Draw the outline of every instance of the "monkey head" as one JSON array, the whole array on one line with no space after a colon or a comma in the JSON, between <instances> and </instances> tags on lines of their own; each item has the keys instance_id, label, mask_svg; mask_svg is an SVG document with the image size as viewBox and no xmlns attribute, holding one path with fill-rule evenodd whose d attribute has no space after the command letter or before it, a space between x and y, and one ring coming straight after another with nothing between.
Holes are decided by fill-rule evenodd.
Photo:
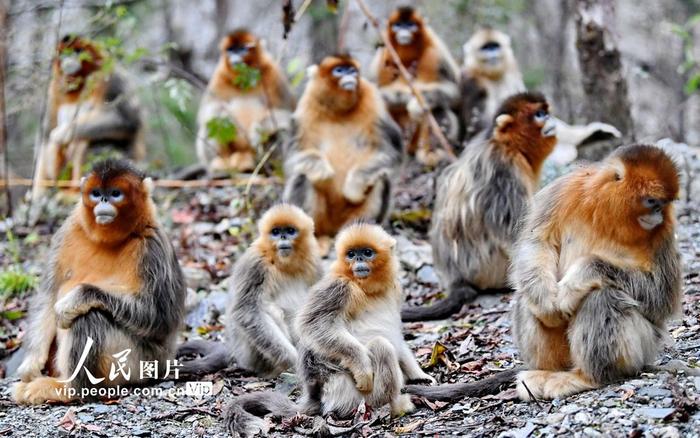
<instances>
[{"instance_id":1,"label":"monkey head","mask_svg":"<svg viewBox=\"0 0 700 438\"><path fill-rule=\"evenodd\" d=\"M82 225L88 235L96 241L114 243L118 242L154 221L154 208L150 197L152 189L152 181L140 171L124 160L109 159L97 163L89 174L81 179L81 193Z\"/></svg>"},{"instance_id":2,"label":"monkey head","mask_svg":"<svg viewBox=\"0 0 700 438\"><path fill-rule=\"evenodd\" d=\"M398 271L398 261L394 253L396 242L381 226L370 224L361 223L351 225L345 228L338 234L336 242L336 251L337 259L331 269L338 274L357 283L368 293L378 292L396 279Z\"/></svg>"},{"instance_id":3,"label":"monkey head","mask_svg":"<svg viewBox=\"0 0 700 438\"><path fill-rule=\"evenodd\" d=\"M71 92L81 89L85 82L85 79L94 72L100 70L102 66L102 56L96 44L85 38L75 35L70 34L63 37L57 46L56 57L54 61L54 67L56 72L60 74Z\"/></svg>"},{"instance_id":4,"label":"monkey head","mask_svg":"<svg viewBox=\"0 0 700 438\"><path fill-rule=\"evenodd\" d=\"M290 204L279 204L269 209L262 217L258 225L260 235L259 240L264 243L262 249L267 253L273 255L273 260L282 261L294 262L298 252L308 252L314 249L309 247L309 240L315 240L313 220L298 207Z\"/></svg>"},{"instance_id":5,"label":"monkey head","mask_svg":"<svg viewBox=\"0 0 700 438\"><path fill-rule=\"evenodd\" d=\"M325 110L344 115L355 108L363 92L363 80L360 75L359 63L347 53L325 57L320 64L310 67L307 71L309 78L309 82L307 86L308 95L323 106Z\"/></svg>"},{"instance_id":6,"label":"monkey head","mask_svg":"<svg viewBox=\"0 0 700 438\"><path fill-rule=\"evenodd\" d=\"M257 67L260 54L261 46L260 41L250 32L244 29L236 29L222 39L219 46L222 56L225 60L229 69L232 70L238 64L245 64L252 67Z\"/></svg>"},{"instance_id":7,"label":"monkey head","mask_svg":"<svg viewBox=\"0 0 700 438\"><path fill-rule=\"evenodd\" d=\"M613 223L620 224L620 229L632 234L636 238L643 239L651 233L663 229L662 224L673 225L673 214L672 201L678 198L679 188L679 173L677 165L662 149L654 146L637 144L618 148L597 168L590 175L590 180L587 192L591 194L590 201L597 206L591 213L600 225Z\"/></svg>"},{"instance_id":8,"label":"monkey head","mask_svg":"<svg viewBox=\"0 0 700 438\"><path fill-rule=\"evenodd\" d=\"M549 115L549 106L544 96L539 93L524 92L516 94L506 99L501 105L495 116L492 138L511 149L533 159L544 159L552 150L556 143L556 120Z\"/></svg>"},{"instance_id":9,"label":"monkey head","mask_svg":"<svg viewBox=\"0 0 700 438\"><path fill-rule=\"evenodd\" d=\"M465 62L465 66L471 70L475 70L479 73L493 79L498 79L505 73L507 69L515 66L515 59L512 50L510 37L504 33L488 27L479 30L464 44L463 49Z\"/></svg>"},{"instance_id":10,"label":"monkey head","mask_svg":"<svg viewBox=\"0 0 700 438\"><path fill-rule=\"evenodd\" d=\"M388 35L393 46L406 46L414 44L420 45L423 32L424 23L422 18L418 12L409 6L405 6L398 8L392 12L387 25Z\"/></svg>"}]
</instances>

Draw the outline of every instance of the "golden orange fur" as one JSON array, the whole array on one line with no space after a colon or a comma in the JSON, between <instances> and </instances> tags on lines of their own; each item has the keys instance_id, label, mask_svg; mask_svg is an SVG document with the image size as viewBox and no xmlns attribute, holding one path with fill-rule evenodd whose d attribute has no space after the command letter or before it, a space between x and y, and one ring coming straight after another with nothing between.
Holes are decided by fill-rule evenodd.
<instances>
[{"instance_id":1,"label":"golden orange fur","mask_svg":"<svg viewBox=\"0 0 700 438\"><path fill-rule=\"evenodd\" d=\"M259 237L251 244L256 247L270 265L276 266L281 271L289 275L302 275L306 273L310 278L316 274L314 267L318 258L318 246L314 234L314 224L312 219L298 207L290 204L279 204L267 210L258 223ZM298 230L298 235L293 244L294 257L288 258L279 257L278 253L273 243L269 238L270 232L274 227L293 226Z\"/></svg>"},{"instance_id":2,"label":"golden orange fur","mask_svg":"<svg viewBox=\"0 0 700 438\"><path fill-rule=\"evenodd\" d=\"M359 287L357 293L362 292L362 300L382 297L386 294L401 291L397 281L399 267L397 257L393 254L396 242L382 227L373 224L357 223L344 228L338 235L336 242L336 259L329 270L336 276L345 279ZM376 258L369 262L371 273L366 279L362 279L354 277L351 266L345 261L347 251L354 248L372 248L376 253Z\"/></svg>"},{"instance_id":3,"label":"golden orange fur","mask_svg":"<svg viewBox=\"0 0 700 438\"><path fill-rule=\"evenodd\" d=\"M302 150L317 150L323 145L325 149L319 152L329 163L335 172L332 178L315 184L316 189L321 193L320 200L315 206L314 219L317 236L333 236L344 225L352 220L363 216L367 208L367 202L353 203L344 197L343 188L347 176L353 167L361 166L374 158L379 146L377 141L371 141L378 137L377 122L386 110L375 86L360 76L356 91L343 90L330 72L338 65L352 65L359 70L359 62L346 55L338 55L325 58L319 65L300 100L296 113L300 133L299 142ZM367 147L356 147L355 141L359 136Z\"/></svg>"}]
</instances>

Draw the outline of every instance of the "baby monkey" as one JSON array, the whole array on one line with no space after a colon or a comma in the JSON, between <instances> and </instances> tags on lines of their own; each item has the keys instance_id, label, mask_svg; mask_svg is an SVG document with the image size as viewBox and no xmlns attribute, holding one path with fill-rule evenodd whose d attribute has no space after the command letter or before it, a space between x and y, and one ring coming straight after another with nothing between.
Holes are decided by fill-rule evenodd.
<instances>
[{"instance_id":1,"label":"baby monkey","mask_svg":"<svg viewBox=\"0 0 700 438\"><path fill-rule=\"evenodd\" d=\"M559 398L597 387L623 377L634 375L653 362L667 335L665 322L679 311L682 299L681 280L681 263L674 232L675 221L672 201L677 198L679 189L678 169L670 157L659 148L647 145L633 145L617 149L603 162L579 169L555 181L536 195L514 251L511 279L517 291L513 314L513 334L524 361L530 369L518 375L518 393L522 399L541 398Z\"/></svg>"},{"instance_id":2,"label":"baby monkey","mask_svg":"<svg viewBox=\"0 0 700 438\"><path fill-rule=\"evenodd\" d=\"M265 429L264 421L255 415L271 412L283 416L301 412L311 415L332 413L341 418L347 418L363 400L375 409L389 403L393 416L411 412L414 408L409 396L401 393L406 381L435 381L432 377L423 372L403 338L400 311L403 296L398 277L398 260L394 253L395 240L378 225L354 224L341 231L336 244L337 258L324 278L312 288L307 301L297 319L300 342L300 360L297 371L303 386L303 395L300 405L296 405L281 394L270 392L250 394L234 400L226 415L231 432L248 435Z\"/></svg>"},{"instance_id":3,"label":"baby monkey","mask_svg":"<svg viewBox=\"0 0 700 438\"><path fill-rule=\"evenodd\" d=\"M32 298L28 333L23 341L26 355L18 371L22 381L15 386L14 398L19 404L38 404L48 401L69 402L87 388L140 383L140 361L157 361L163 365L174 354L176 337L184 312L185 285L183 275L170 242L155 218L155 207L151 199L151 181L125 161L107 160L96 165L90 174L81 180L81 199L73 212L53 238L47 267L37 294ZM114 373L112 366L119 361L129 374ZM54 372L52 376L42 377L43 368ZM55 358L50 356L52 344L56 344Z\"/></svg>"},{"instance_id":4,"label":"baby monkey","mask_svg":"<svg viewBox=\"0 0 700 438\"><path fill-rule=\"evenodd\" d=\"M293 320L305 301L310 287L321 277L320 260L312 219L297 207L289 204L280 204L269 209L262 217L258 224L259 236L237 262L234 268L230 302L227 312L226 345L208 341L190 341L179 348L178 355L191 354L203 354L201 358L184 362L180 372L191 374L203 374L215 372L233 363L244 369L265 377L274 377L298 363L297 343L298 338L293 325Z\"/></svg>"}]
</instances>

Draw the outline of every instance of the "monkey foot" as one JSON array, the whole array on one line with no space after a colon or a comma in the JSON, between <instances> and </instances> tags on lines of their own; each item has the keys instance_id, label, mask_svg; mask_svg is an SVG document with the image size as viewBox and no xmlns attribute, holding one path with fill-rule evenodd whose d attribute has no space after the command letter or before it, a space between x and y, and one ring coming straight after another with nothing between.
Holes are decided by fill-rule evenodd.
<instances>
[{"instance_id":1,"label":"monkey foot","mask_svg":"<svg viewBox=\"0 0 700 438\"><path fill-rule=\"evenodd\" d=\"M574 394L598 387L592 380L583 374L580 370L566 371L546 371L537 370L533 371L524 371L518 374L517 381L517 391L520 398L525 401L532 401L533 399L551 399L564 398Z\"/></svg>"},{"instance_id":2,"label":"monkey foot","mask_svg":"<svg viewBox=\"0 0 700 438\"><path fill-rule=\"evenodd\" d=\"M65 384L60 382L56 379L51 377L40 377L28 383L21 382L15 385L14 392L15 401L19 404L31 404L35 405L42 404L46 402L57 402L66 403L72 400L68 393L68 388Z\"/></svg>"},{"instance_id":3,"label":"monkey foot","mask_svg":"<svg viewBox=\"0 0 700 438\"><path fill-rule=\"evenodd\" d=\"M391 417L399 417L412 412L415 410L415 407L411 400L410 394L401 394L392 401L390 405L391 407Z\"/></svg>"}]
</instances>

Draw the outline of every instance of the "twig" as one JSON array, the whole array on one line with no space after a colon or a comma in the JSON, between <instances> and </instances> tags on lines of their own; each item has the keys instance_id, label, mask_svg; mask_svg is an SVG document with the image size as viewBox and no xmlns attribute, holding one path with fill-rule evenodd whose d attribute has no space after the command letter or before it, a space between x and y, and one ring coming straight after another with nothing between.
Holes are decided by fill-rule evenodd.
<instances>
[{"instance_id":1,"label":"twig","mask_svg":"<svg viewBox=\"0 0 700 438\"><path fill-rule=\"evenodd\" d=\"M360 8L370 23L380 35L386 49L389 53L400 74L406 82L408 86L428 120L429 126L435 136L450 159L455 160L456 156L452 147L444 135L438 123L427 104L421 92L413 85L413 78L409 71L404 66L399 56L388 37L386 33L381 30L379 20L371 13L363 0L356 0Z\"/></svg>"},{"instance_id":2,"label":"twig","mask_svg":"<svg viewBox=\"0 0 700 438\"><path fill-rule=\"evenodd\" d=\"M304 1L297 11L294 17L294 23L298 22L300 18L301 18L312 2L314 0L304 0Z\"/></svg>"},{"instance_id":3,"label":"twig","mask_svg":"<svg viewBox=\"0 0 700 438\"><path fill-rule=\"evenodd\" d=\"M239 186L266 185L280 183L279 178L273 177L262 177L251 175L251 176L217 180L186 180L164 179L154 180L154 186L164 188L187 188ZM55 181L47 179L39 181L39 185L46 187L53 187L61 189L78 188L81 182L67 180ZM7 184L11 187L30 187L33 180L28 178L9 178ZM6 183L0 180L0 188L4 188Z\"/></svg>"},{"instance_id":4,"label":"twig","mask_svg":"<svg viewBox=\"0 0 700 438\"><path fill-rule=\"evenodd\" d=\"M7 142L6 109L5 92L5 72L7 64L6 55L7 39L9 19L8 20L9 5L9 1L5 0L0 0L0 155L3 161L1 174L6 182L9 178L9 160ZM12 217L12 196L8 186L5 187L6 205L6 217Z\"/></svg>"},{"instance_id":5,"label":"twig","mask_svg":"<svg viewBox=\"0 0 700 438\"><path fill-rule=\"evenodd\" d=\"M521 382L525 388L528 393L530 397L536 404L540 409L542 408L541 404L539 402L525 382L523 379Z\"/></svg>"},{"instance_id":6,"label":"twig","mask_svg":"<svg viewBox=\"0 0 700 438\"><path fill-rule=\"evenodd\" d=\"M338 36L338 43L337 45L339 54L345 51L345 36L347 32L349 24L349 16L350 18L349 9L350 1L348 0L345 4L339 27Z\"/></svg>"}]
</instances>

